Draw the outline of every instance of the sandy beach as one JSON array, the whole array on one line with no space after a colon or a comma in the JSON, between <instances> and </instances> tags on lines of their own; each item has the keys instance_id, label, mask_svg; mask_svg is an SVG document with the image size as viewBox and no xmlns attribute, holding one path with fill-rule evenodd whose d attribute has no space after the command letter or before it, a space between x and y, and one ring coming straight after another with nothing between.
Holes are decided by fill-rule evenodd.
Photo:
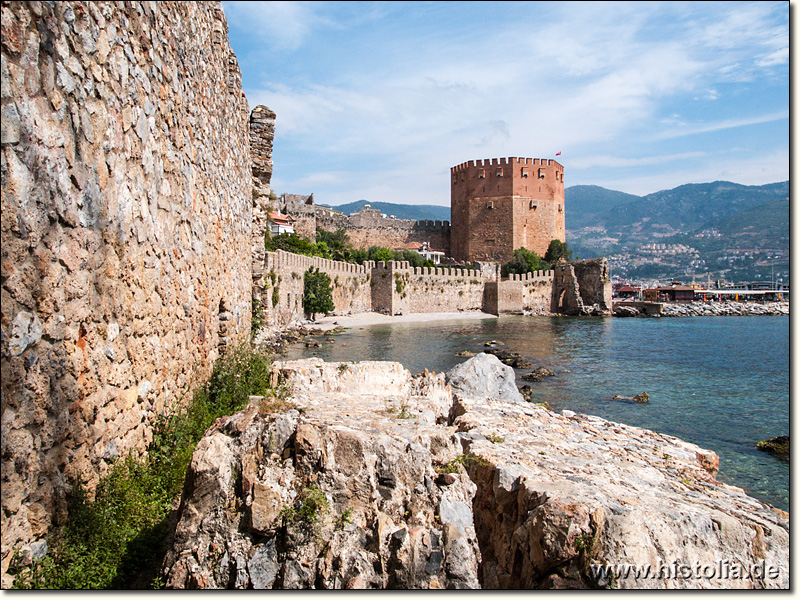
<instances>
[{"instance_id":1,"label":"sandy beach","mask_svg":"<svg viewBox=\"0 0 800 600\"><path fill-rule=\"evenodd\" d=\"M373 312L356 314L344 316L328 316L319 318L313 322L307 322L307 327L318 327L326 331L338 327L359 327L382 324L429 322L452 320L496 319L497 315L476 311L474 312L457 312L425 313L391 316Z\"/></svg>"}]
</instances>

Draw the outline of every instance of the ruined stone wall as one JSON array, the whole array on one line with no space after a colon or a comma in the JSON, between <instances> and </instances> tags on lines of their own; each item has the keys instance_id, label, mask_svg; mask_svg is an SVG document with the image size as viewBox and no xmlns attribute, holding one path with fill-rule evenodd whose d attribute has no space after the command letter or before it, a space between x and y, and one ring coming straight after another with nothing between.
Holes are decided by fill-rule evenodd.
<instances>
[{"instance_id":1,"label":"ruined stone wall","mask_svg":"<svg viewBox=\"0 0 800 600\"><path fill-rule=\"evenodd\" d=\"M382 216L378 209L363 209L355 214L347 216L330 208L314 205L312 196L298 196L285 194L282 198L282 208L296 219L295 230L300 237L314 241L317 228L333 232L342 229L347 233L351 243L356 249L367 249L372 246L380 246L392 249L399 249L413 242L428 242L432 248L450 254L450 223L443 221L394 219L388 216Z\"/></svg>"},{"instance_id":2,"label":"ruined stone wall","mask_svg":"<svg viewBox=\"0 0 800 600\"><path fill-rule=\"evenodd\" d=\"M332 295L335 309L332 314L341 315L370 312L372 306L370 284L370 273L372 264L360 265L294 254L279 250L275 252L267 252L264 270L265 285L260 304L267 325L280 327L305 317L302 304L304 286L303 275L308 269L314 267L331 276L333 291Z\"/></svg>"},{"instance_id":3,"label":"ruined stone wall","mask_svg":"<svg viewBox=\"0 0 800 600\"><path fill-rule=\"evenodd\" d=\"M314 205L313 193L309 196L288 194L284 194L280 197L278 208L284 213L291 215L295 220L294 229L298 236L314 243L316 242L316 232L319 216L328 212L336 212L329 209ZM338 216L342 213L336 213Z\"/></svg>"},{"instance_id":4,"label":"ruined stone wall","mask_svg":"<svg viewBox=\"0 0 800 600\"><path fill-rule=\"evenodd\" d=\"M601 310L610 312L612 308L612 298L613 294L608 261L604 258L595 258L572 263L579 286L581 299L585 307L596 306Z\"/></svg>"},{"instance_id":5,"label":"ruined stone wall","mask_svg":"<svg viewBox=\"0 0 800 600\"><path fill-rule=\"evenodd\" d=\"M511 258L514 250L523 247L544 256L551 239L565 240L564 167L554 160L522 158L473 160L451 168L451 219L452 223L451 244L452 256L460 261L489 260L504 262Z\"/></svg>"},{"instance_id":6,"label":"ruined stone wall","mask_svg":"<svg viewBox=\"0 0 800 600\"><path fill-rule=\"evenodd\" d=\"M253 282L252 295L254 304L262 297L264 288L265 236L269 223L268 219L270 211L275 209L277 203L270 200L271 192L270 186L273 167L272 154L276 114L265 106L260 105L254 108L249 118L249 138L252 163L252 231L251 235L252 273Z\"/></svg>"},{"instance_id":7,"label":"ruined stone wall","mask_svg":"<svg viewBox=\"0 0 800 600\"><path fill-rule=\"evenodd\" d=\"M378 262L372 273L372 288L373 310L394 315L399 314L474 311L483 310L484 287L487 281L479 270L456 268L430 268L410 267L407 261L388 261L387 263Z\"/></svg>"},{"instance_id":8,"label":"ruined stone wall","mask_svg":"<svg viewBox=\"0 0 800 600\"><path fill-rule=\"evenodd\" d=\"M218 2L3 2L2 13L2 343L2 571L6 571L12 547L45 534L69 480L81 476L93 485L114 457L145 449L155 415L173 405L209 373L221 345L249 332L251 308L251 162L247 132L248 109L235 56L228 45L226 20Z\"/></svg>"}]
</instances>

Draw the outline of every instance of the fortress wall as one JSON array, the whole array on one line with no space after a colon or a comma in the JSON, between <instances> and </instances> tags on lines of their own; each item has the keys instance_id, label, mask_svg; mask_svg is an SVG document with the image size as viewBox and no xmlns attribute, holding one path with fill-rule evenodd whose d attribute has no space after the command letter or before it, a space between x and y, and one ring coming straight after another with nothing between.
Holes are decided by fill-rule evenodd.
<instances>
[{"instance_id":1,"label":"fortress wall","mask_svg":"<svg viewBox=\"0 0 800 600\"><path fill-rule=\"evenodd\" d=\"M252 294L254 301L263 295L263 266L265 259L265 235L269 224L268 213L275 208L270 198L270 184L273 167L272 154L276 114L265 106L259 105L253 109L249 119L249 136L252 165L252 242L253 287Z\"/></svg>"},{"instance_id":2,"label":"fortress wall","mask_svg":"<svg viewBox=\"0 0 800 600\"><path fill-rule=\"evenodd\" d=\"M596 305L603 311L611 311L613 294L608 261L604 258L595 258L572 263L579 287L580 295L584 306L590 307Z\"/></svg>"},{"instance_id":3,"label":"fortress wall","mask_svg":"<svg viewBox=\"0 0 800 600\"><path fill-rule=\"evenodd\" d=\"M89 2L4 2L2 12L2 288L2 571L6 571L13 546L43 536L62 503L66 483L79 476L94 484L114 457L145 449L155 415L171 407L209 373L221 347L251 330L251 161L248 136L248 109L235 56L228 45L226 20L219 3Z\"/></svg>"},{"instance_id":4,"label":"fortress wall","mask_svg":"<svg viewBox=\"0 0 800 600\"><path fill-rule=\"evenodd\" d=\"M478 270L455 268L414 268L404 261L388 261L388 264L382 262L373 270L372 281L373 310L390 314L432 313L440 312L479 311L483 309L484 286L488 280Z\"/></svg>"},{"instance_id":5,"label":"fortress wall","mask_svg":"<svg viewBox=\"0 0 800 600\"><path fill-rule=\"evenodd\" d=\"M428 242L432 248L450 254L450 222L444 221L393 219L388 216L384 217L377 209L364 209L348 217L331 209L315 206L312 211L315 217L314 228L319 227L328 231L345 230L353 246L358 249L367 249L374 245L395 249L401 248L412 242L420 243ZM296 226L297 234L308 238L307 226L302 231ZM297 217L307 214L303 211L299 210L291 215Z\"/></svg>"},{"instance_id":6,"label":"fortress wall","mask_svg":"<svg viewBox=\"0 0 800 600\"><path fill-rule=\"evenodd\" d=\"M370 312L372 307L370 283L371 263L365 266L320 258L293 254L279 250L275 252L267 252L264 270L264 289L260 302L267 324L273 326L282 326L304 317L302 302L304 286L303 276L308 269L313 267L331 276L335 311L331 314L342 315L366 312Z\"/></svg>"}]
</instances>

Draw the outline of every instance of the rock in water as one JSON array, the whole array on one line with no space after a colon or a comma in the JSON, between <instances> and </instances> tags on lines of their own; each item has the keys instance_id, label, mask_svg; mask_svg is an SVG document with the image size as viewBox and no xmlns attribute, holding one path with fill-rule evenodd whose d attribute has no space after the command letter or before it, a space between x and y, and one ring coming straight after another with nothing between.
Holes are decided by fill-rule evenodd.
<instances>
[{"instance_id":1,"label":"rock in water","mask_svg":"<svg viewBox=\"0 0 800 600\"><path fill-rule=\"evenodd\" d=\"M789 436L779 436L768 440L762 441L757 444L758 449L759 449L774 455L788 458L790 449L789 440Z\"/></svg>"},{"instance_id":2,"label":"rock in water","mask_svg":"<svg viewBox=\"0 0 800 600\"><path fill-rule=\"evenodd\" d=\"M427 373L414 377L397 362L325 363L318 359L273 364L275 380L284 381L297 408L282 414L262 414L257 398L246 409L215 424L197 445L186 480L173 543L166 556L163 580L173 588L449 588L789 588L789 516L716 480L717 455L676 438L567 411L560 415L528 403L508 400L504 384L476 380L491 377L513 384L513 370L484 355L456 367L447 377ZM719 570L724 561L751 569L760 565L763 578L734 578ZM654 577L602 570L626 564L650 569Z\"/></svg>"},{"instance_id":3,"label":"rock in water","mask_svg":"<svg viewBox=\"0 0 800 600\"><path fill-rule=\"evenodd\" d=\"M473 396L482 398L522 402L525 401L515 384L515 374L513 368L504 364L495 356L484 353L480 353L468 360L456 366L446 374L446 381L459 396L469 397Z\"/></svg>"},{"instance_id":4,"label":"rock in water","mask_svg":"<svg viewBox=\"0 0 800 600\"><path fill-rule=\"evenodd\" d=\"M648 403L649 401L649 395L646 391L642 393L636 395L632 398L634 402L641 403Z\"/></svg>"},{"instance_id":5,"label":"rock in water","mask_svg":"<svg viewBox=\"0 0 800 600\"><path fill-rule=\"evenodd\" d=\"M530 381L540 381L546 377L550 377L555 375L555 372L551 370L544 367L539 367L531 372L523 376L523 379Z\"/></svg>"}]
</instances>

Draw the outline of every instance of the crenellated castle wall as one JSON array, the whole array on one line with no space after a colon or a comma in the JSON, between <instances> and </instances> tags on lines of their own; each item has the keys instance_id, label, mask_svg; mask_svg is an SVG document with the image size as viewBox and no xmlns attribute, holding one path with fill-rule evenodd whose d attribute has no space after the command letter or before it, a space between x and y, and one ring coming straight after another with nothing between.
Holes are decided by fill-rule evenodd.
<instances>
[{"instance_id":1,"label":"crenellated castle wall","mask_svg":"<svg viewBox=\"0 0 800 600\"><path fill-rule=\"evenodd\" d=\"M333 299L335 309L332 314L341 315L368 312L372 310L370 282L372 264L359 265L315 257L304 256L278 250L274 252L267 252L264 267L264 283L263 292L259 303L267 326L280 327L304 318L302 302L304 286L303 276L307 270L313 267L329 275L332 281Z\"/></svg>"},{"instance_id":2,"label":"crenellated castle wall","mask_svg":"<svg viewBox=\"0 0 800 600\"><path fill-rule=\"evenodd\" d=\"M410 267L407 261L379 261L372 272L372 305L374 311L394 315L403 314L471 311L481 311L484 307L484 287L488 280L478 269L419 267Z\"/></svg>"},{"instance_id":3,"label":"crenellated castle wall","mask_svg":"<svg viewBox=\"0 0 800 600\"><path fill-rule=\"evenodd\" d=\"M251 160L248 136L248 109L235 56L228 45L226 20L218 2L68 2L4 2L2 9L2 343L2 572L6 571L12 547L44 535L62 503L67 482L80 477L93 485L117 456L145 450L155 416L173 406L207 375L223 347L251 329Z\"/></svg>"}]
</instances>

